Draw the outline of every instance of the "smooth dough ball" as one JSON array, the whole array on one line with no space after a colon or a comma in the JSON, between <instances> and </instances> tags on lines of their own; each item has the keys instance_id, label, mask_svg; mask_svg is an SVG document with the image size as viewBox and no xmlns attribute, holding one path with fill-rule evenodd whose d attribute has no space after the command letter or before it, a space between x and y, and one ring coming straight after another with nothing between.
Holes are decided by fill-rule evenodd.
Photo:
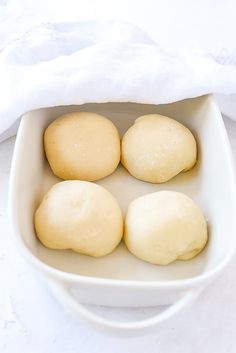
<instances>
[{"instance_id":1,"label":"smooth dough ball","mask_svg":"<svg viewBox=\"0 0 236 353\"><path fill-rule=\"evenodd\" d=\"M91 181L97 180L105 177L109 175L115 170L119 163L120 159L120 140L118 132L113 123L108 119L98 114L87 112L76 112L64 115L58 118L49 125L44 134L44 143L46 156L53 172L57 176L66 180L77 179Z\"/></svg>"},{"instance_id":2,"label":"smooth dough ball","mask_svg":"<svg viewBox=\"0 0 236 353\"><path fill-rule=\"evenodd\" d=\"M53 249L71 249L80 253L96 257L103 256L112 252L121 240L123 233L123 220L120 208L115 198L107 190L100 186L93 183L82 181L65 181L60 183L55 184L44 197L35 214L35 227L37 235L41 242L47 247Z\"/></svg>"},{"instance_id":3,"label":"smooth dough ball","mask_svg":"<svg viewBox=\"0 0 236 353\"><path fill-rule=\"evenodd\" d=\"M181 193L169 191L162 191L146 195L135 200L129 206L125 223L125 242L129 250L136 256L141 259L154 264L166 265L176 260L187 260L196 256L204 247L207 241L207 225L201 210L190 198Z\"/></svg>"},{"instance_id":4,"label":"smooth dough ball","mask_svg":"<svg viewBox=\"0 0 236 353\"><path fill-rule=\"evenodd\" d=\"M196 162L197 154L197 147L195 139L190 130L180 123L173 119L157 114L150 114L138 118L135 123L125 134L122 141L122 163L129 173L138 179L153 183L161 183L169 180L181 172L186 171L192 168Z\"/></svg>"}]
</instances>

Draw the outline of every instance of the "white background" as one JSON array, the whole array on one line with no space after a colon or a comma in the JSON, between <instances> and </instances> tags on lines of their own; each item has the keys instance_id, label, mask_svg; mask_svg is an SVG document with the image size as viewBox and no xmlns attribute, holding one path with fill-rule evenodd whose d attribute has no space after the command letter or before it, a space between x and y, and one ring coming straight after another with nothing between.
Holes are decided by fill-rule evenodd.
<instances>
[{"instance_id":1,"label":"white background","mask_svg":"<svg viewBox=\"0 0 236 353\"><path fill-rule=\"evenodd\" d=\"M196 353L201 352L234 353L236 349L235 337L236 317L236 280L235 273L236 257L220 278L205 290L194 305L159 329L153 334L145 337L121 338L109 337L94 331L64 312L37 276L28 266L15 251L11 238L7 217L7 192L10 164L14 143L14 139L10 139L0 145L0 227L1 231L0 266L0 351L9 353L22 352L26 353L49 352L118 353L122 352L127 353L135 352ZM164 1L151 0L141 1L136 0L104 1L77 1L76 12L74 8L75 1L68 1L62 19L56 10L56 6L64 6L62 1L8 1L8 8L4 9L5 14L10 11L15 14L27 11L30 16L43 16L45 20L55 18L62 20L82 20L98 18L103 19L118 19L130 21L145 29L161 46L188 46L202 48L207 51L214 51L220 55L227 53L236 54L236 42L234 38L236 30L234 1L203 0L195 1L172 1L168 0ZM236 122L225 120L236 160Z\"/></svg>"},{"instance_id":2,"label":"white background","mask_svg":"<svg viewBox=\"0 0 236 353\"><path fill-rule=\"evenodd\" d=\"M27 13L32 16L32 21L39 17L43 17L45 21L55 19L62 21L71 20L108 19L128 21L139 26L146 31L162 46L186 46L202 48L206 50L214 51L220 51L224 48L232 52L236 53L235 28L235 12L236 6L234 0L166 0L89 0L43 0L39 1L25 0L0 0L0 2L7 3L9 11L12 15Z\"/></svg>"}]
</instances>

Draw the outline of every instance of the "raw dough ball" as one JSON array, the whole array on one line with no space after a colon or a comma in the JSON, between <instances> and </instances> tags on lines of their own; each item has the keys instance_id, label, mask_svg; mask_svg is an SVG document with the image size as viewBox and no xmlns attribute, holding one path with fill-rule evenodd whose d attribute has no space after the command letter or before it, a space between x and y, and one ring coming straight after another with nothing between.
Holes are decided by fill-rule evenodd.
<instances>
[{"instance_id":1,"label":"raw dough ball","mask_svg":"<svg viewBox=\"0 0 236 353\"><path fill-rule=\"evenodd\" d=\"M100 186L93 183L82 181L65 181L54 185L44 197L35 214L35 228L38 237L46 247L54 249L71 249L80 253L96 257L103 256L112 252L121 240L123 233L123 220L120 208L116 200L107 190Z\"/></svg>"},{"instance_id":2,"label":"raw dough ball","mask_svg":"<svg viewBox=\"0 0 236 353\"><path fill-rule=\"evenodd\" d=\"M131 203L128 209L125 226L125 241L128 248L134 255L148 262L155 264L166 265L176 260L187 260L196 256L204 247L207 241L207 225L203 215L199 207L188 197L181 193L169 191L161 191L138 198Z\"/></svg>"},{"instance_id":3,"label":"raw dough ball","mask_svg":"<svg viewBox=\"0 0 236 353\"><path fill-rule=\"evenodd\" d=\"M196 162L197 154L197 148L195 139L190 130L175 120L158 114L150 114L138 118L135 123L125 134L122 141L122 164L131 174L138 179L154 183L160 183L165 182L177 175L182 171L186 171L192 168Z\"/></svg>"},{"instance_id":4,"label":"raw dough ball","mask_svg":"<svg viewBox=\"0 0 236 353\"><path fill-rule=\"evenodd\" d=\"M113 123L108 119L98 114L87 112L77 112L64 115L52 122L45 131L44 140L45 151L49 163L54 174L63 179L78 179L92 181L103 178L111 174L116 168L120 160L120 140L118 132Z\"/></svg>"}]
</instances>

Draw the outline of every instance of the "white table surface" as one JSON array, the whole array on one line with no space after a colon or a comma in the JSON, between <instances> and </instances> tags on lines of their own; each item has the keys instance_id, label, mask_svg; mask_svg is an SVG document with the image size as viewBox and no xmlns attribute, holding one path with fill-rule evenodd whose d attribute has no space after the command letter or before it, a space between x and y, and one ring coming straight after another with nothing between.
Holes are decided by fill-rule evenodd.
<instances>
[{"instance_id":1,"label":"white table surface","mask_svg":"<svg viewBox=\"0 0 236 353\"><path fill-rule=\"evenodd\" d=\"M236 256L230 265L218 279L205 290L193 305L164 325L153 334L145 336L126 338L120 338L110 337L95 331L63 310L50 293L45 285L24 261L16 251L12 240L7 217L7 197L10 163L14 145L14 137L0 144L0 224L1 236L0 261L0 353L16 353L20 352L29 353L45 352L70 353L80 352L87 353L125 353L142 352L152 353L157 352L190 353L235 353L236 349L235 335L236 331L236 278L235 274ZM236 123L225 118L226 125L236 161ZM132 311L128 314L132 316Z\"/></svg>"}]
</instances>

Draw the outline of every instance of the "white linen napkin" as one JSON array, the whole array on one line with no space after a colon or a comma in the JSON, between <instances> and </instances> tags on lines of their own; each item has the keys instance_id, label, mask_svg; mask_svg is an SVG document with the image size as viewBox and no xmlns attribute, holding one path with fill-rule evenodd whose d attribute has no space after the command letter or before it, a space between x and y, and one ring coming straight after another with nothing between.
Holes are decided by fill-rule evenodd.
<instances>
[{"instance_id":1,"label":"white linen napkin","mask_svg":"<svg viewBox=\"0 0 236 353\"><path fill-rule=\"evenodd\" d=\"M162 104L210 93L229 95L225 98L219 97L223 112L230 115L235 110L234 95L236 91L236 60L223 57L215 57L211 54L191 49L173 49L160 47L144 32L133 25L121 22L97 21L70 23L63 23L24 21L20 17L17 24L8 19L3 20L0 27L0 134L6 133L2 135L2 139L9 135L9 129L22 114L33 109L60 105L79 104L91 102L133 102Z\"/></svg>"}]
</instances>

